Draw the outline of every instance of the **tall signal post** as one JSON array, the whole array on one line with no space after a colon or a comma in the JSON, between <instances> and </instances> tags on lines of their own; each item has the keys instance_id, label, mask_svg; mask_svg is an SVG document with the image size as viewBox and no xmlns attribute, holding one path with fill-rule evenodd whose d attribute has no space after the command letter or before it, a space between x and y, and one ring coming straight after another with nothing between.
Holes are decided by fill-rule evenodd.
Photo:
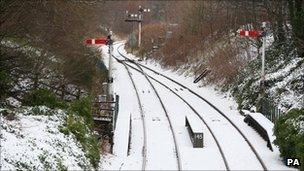
<instances>
[{"instance_id":1,"label":"tall signal post","mask_svg":"<svg viewBox=\"0 0 304 171\"><path fill-rule=\"evenodd\" d=\"M137 22L138 24L138 46L140 49L141 43L141 38L142 30L143 14L146 12L150 12L150 9L142 8L144 7L139 6L138 13L139 14L129 14L127 10L126 13L126 17L128 17L124 20L127 22Z\"/></svg>"},{"instance_id":2,"label":"tall signal post","mask_svg":"<svg viewBox=\"0 0 304 171\"><path fill-rule=\"evenodd\" d=\"M262 61L261 76L261 88L263 92L261 93L264 93L265 85L264 86L265 82L265 56L266 40L266 22L263 22L262 25L262 31L261 35L262 41Z\"/></svg>"},{"instance_id":3,"label":"tall signal post","mask_svg":"<svg viewBox=\"0 0 304 171\"><path fill-rule=\"evenodd\" d=\"M263 113L262 111L264 111L265 93L265 57L266 39L267 31L266 22L262 22L261 31L252 30L248 31L249 30L244 30L240 31L240 36L250 37L261 38L262 42L262 48L261 71L260 92L259 99L259 107L260 107L259 111L260 111Z\"/></svg>"},{"instance_id":4,"label":"tall signal post","mask_svg":"<svg viewBox=\"0 0 304 171\"><path fill-rule=\"evenodd\" d=\"M141 30L143 19L143 13L146 12L150 12L150 9L142 8L140 5L138 10L139 14L139 20L140 22L138 24L138 31L139 29L138 33L139 31L138 40L138 47L142 46L141 45Z\"/></svg>"},{"instance_id":5,"label":"tall signal post","mask_svg":"<svg viewBox=\"0 0 304 171\"><path fill-rule=\"evenodd\" d=\"M107 43L109 50L108 49L109 57L109 62L108 79L108 92L107 96L108 99L106 100L111 101L113 100L113 92L112 85L113 81L112 72L112 58L113 44L112 35L112 31L109 31L109 33L107 37Z\"/></svg>"},{"instance_id":6,"label":"tall signal post","mask_svg":"<svg viewBox=\"0 0 304 171\"><path fill-rule=\"evenodd\" d=\"M107 38L101 38L87 39L83 42L88 45L107 45L108 47L109 58L108 73L107 83L106 86L107 90L106 95L99 95L97 100L94 100L92 108L92 114L94 122L94 127L97 132L103 137L102 140L102 146L105 147L109 147L110 144L110 152L113 152L113 138L117 115L118 115L119 97L120 96L116 95L114 100L113 92L113 88L112 85L113 81L112 72L112 56L113 46L112 31L108 30L108 34Z\"/></svg>"},{"instance_id":7,"label":"tall signal post","mask_svg":"<svg viewBox=\"0 0 304 171\"><path fill-rule=\"evenodd\" d=\"M130 12L126 11L126 15L125 22L131 22L132 26L132 31L129 42L131 46L132 54L133 52L133 48L136 40L134 39L136 39L133 33L134 33L134 24L135 22L139 22L138 14L128 13Z\"/></svg>"}]
</instances>

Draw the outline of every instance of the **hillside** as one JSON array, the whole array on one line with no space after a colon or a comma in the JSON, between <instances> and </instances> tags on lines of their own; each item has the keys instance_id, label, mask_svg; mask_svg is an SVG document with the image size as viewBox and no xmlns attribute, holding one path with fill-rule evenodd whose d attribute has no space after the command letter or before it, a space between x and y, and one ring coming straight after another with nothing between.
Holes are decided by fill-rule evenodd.
<instances>
[{"instance_id":1,"label":"hillside","mask_svg":"<svg viewBox=\"0 0 304 171\"><path fill-rule=\"evenodd\" d=\"M64 134L62 130L65 124L66 112L59 109L53 109L43 106L39 106L35 107L24 107L12 110L0 108L1 116L1 162L2 166L1 170L78 170L87 169L92 170L93 168L82 147L73 134Z\"/></svg>"}]
</instances>

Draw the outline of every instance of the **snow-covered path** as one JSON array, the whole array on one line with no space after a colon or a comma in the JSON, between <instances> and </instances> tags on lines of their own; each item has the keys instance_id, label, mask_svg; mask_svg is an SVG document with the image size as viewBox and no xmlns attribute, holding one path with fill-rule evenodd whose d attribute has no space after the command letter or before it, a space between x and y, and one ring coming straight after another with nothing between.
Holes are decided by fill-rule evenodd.
<instances>
[{"instance_id":1,"label":"snow-covered path","mask_svg":"<svg viewBox=\"0 0 304 171\"><path fill-rule=\"evenodd\" d=\"M140 150L142 146L142 130L137 100L126 71L122 65L115 61L114 64L114 90L121 96L121 104L119 116L115 133L115 142L114 151L117 156L111 159L117 162L110 167L107 164L104 168L113 168L124 163L122 169L140 169ZM205 147L197 149L193 148L187 131L184 125L186 115L194 118L203 125L203 122L179 99L172 93L156 82L152 82L163 100L172 121L173 127L177 134L177 141L179 145L181 156L183 169L189 170L196 169L212 170L217 169L224 170L225 166L215 143L206 127L204 125L204 141ZM253 170L263 170L256 157L239 133L228 122L206 103L196 97L188 91L184 91L181 87L161 77L150 71L145 69L145 72L159 80L173 89L193 106L212 128L220 142L220 143L227 158L230 169L235 170ZM131 69L130 70L138 88L143 105L147 123L148 140L147 169L176 169L176 163L174 151L174 147L166 119L155 96L144 76L138 72ZM193 84L191 78L186 78L175 73L162 69L154 63L147 63L148 66L169 76L188 86L204 97L205 97L227 114L232 121L238 126L254 145L269 169L277 169L285 170L290 168L285 167L279 158L277 148L272 153L266 146L266 142L251 128L246 125L243 121L244 117L238 114L234 107L233 101L225 98L209 88L204 87L200 88ZM132 119L131 155L127 157L126 152L128 129L129 122L126 122L131 113ZM116 45L114 49L114 55L119 56ZM125 53L123 49L119 49Z\"/></svg>"}]
</instances>

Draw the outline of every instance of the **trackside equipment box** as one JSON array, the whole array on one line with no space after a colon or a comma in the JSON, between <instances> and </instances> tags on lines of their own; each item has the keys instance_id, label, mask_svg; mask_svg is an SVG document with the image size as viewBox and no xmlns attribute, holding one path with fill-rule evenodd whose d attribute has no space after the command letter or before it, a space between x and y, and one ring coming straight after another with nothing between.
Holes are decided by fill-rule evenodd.
<instances>
[{"instance_id":1,"label":"trackside equipment box","mask_svg":"<svg viewBox=\"0 0 304 171\"><path fill-rule=\"evenodd\" d=\"M197 121L198 120L193 120L193 118L186 116L185 121L185 126L186 126L189 133L189 136L193 145L194 148L203 148L204 146L203 140L204 142L203 130L202 125L199 125Z\"/></svg>"}]
</instances>

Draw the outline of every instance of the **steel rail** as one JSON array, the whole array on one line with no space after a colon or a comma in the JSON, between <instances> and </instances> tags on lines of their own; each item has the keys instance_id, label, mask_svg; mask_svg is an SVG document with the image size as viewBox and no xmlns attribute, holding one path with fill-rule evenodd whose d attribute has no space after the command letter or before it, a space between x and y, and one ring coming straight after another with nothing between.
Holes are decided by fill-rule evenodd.
<instances>
[{"instance_id":1,"label":"steel rail","mask_svg":"<svg viewBox=\"0 0 304 171\"><path fill-rule=\"evenodd\" d=\"M230 118L226 116L223 112L210 102L206 99L195 92L189 88L182 84L169 77L154 70L148 67L134 61L124 55L118 50L117 50L120 55L124 58L125 58L127 62L130 62L138 66L142 67L151 71L156 74L161 76L171 81L187 90L205 102L215 110L227 120L239 133L243 138L246 143L247 143L251 150L254 154L258 160L262 167L264 171L266 171L268 170L264 162L252 144L249 140L239 128L234 124ZM116 48L119 49L123 44Z\"/></svg>"},{"instance_id":2,"label":"steel rail","mask_svg":"<svg viewBox=\"0 0 304 171\"><path fill-rule=\"evenodd\" d=\"M200 118L207 128L208 130L211 134L218 148L225 165L226 169L227 170L229 171L230 169L225 155L220 144L215 135L210 127L200 114L183 98L173 90L169 87L163 83L159 81L153 77L147 74L147 76L167 89L174 94L184 102L196 115ZM128 64L124 64L131 68L139 72L141 72L141 71ZM114 57L116 60L120 60L118 59Z\"/></svg>"},{"instance_id":3,"label":"steel rail","mask_svg":"<svg viewBox=\"0 0 304 171\"><path fill-rule=\"evenodd\" d=\"M142 106L142 104L141 100L139 96L138 90L136 86L133 78L130 71L129 70L126 63L122 62L121 62L124 66L127 71L129 77L133 86L134 90L136 94L137 99L141 117L143 130L143 134L144 138L143 139L142 156L142 166L141 170L146 170L147 152L147 136L146 131L145 118Z\"/></svg>"},{"instance_id":4,"label":"steel rail","mask_svg":"<svg viewBox=\"0 0 304 171\"><path fill-rule=\"evenodd\" d=\"M151 81L144 71L143 71L141 67L137 65L139 70L141 70L141 72L139 73L143 74L146 79L149 83L154 92L158 99L160 103L168 121L169 125L169 127L171 131L173 138L174 145L175 151L177 162L177 166L178 170L182 170L181 160L181 156L179 151L179 147L178 147L176 135L172 125L172 123L167 110L159 94L155 88ZM121 61L121 63L126 63L123 61ZM116 56L115 59L117 60ZM113 57L115 56L113 55L112 55Z\"/></svg>"}]
</instances>

